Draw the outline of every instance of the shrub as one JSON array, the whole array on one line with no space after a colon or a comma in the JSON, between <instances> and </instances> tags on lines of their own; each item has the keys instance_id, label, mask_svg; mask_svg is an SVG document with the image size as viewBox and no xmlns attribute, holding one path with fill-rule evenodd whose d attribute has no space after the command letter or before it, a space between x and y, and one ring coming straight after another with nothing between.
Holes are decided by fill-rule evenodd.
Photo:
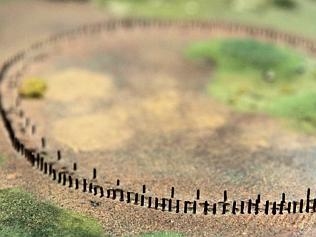
<instances>
[{"instance_id":1,"label":"shrub","mask_svg":"<svg viewBox=\"0 0 316 237\"><path fill-rule=\"evenodd\" d=\"M24 80L23 79L19 88L19 95L26 98L39 98L43 97L45 92L47 88L45 81L39 78L33 77L35 78L29 78Z\"/></svg>"}]
</instances>

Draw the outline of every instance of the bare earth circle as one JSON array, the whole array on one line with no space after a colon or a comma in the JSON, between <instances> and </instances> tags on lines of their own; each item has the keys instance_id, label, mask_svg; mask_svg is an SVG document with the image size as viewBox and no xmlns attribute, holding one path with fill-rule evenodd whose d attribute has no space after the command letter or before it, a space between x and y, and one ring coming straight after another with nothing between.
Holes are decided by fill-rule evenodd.
<instances>
[{"instance_id":1,"label":"bare earth circle","mask_svg":"<svg viewBox=\"0 0 316 237\"><path fill-rule=\"evenodd\" d=\"M46 134L51 148L62 147L67 158L62 162L70 168L74 161L79 163L78 173L86 177L91 176L91 171L97 166L99 171L98 182L114 184L118 178L122 181L121 187L138 191L145 182L148 186L148 193L159 196L169 195L171 186L176 187L176 194L179 199L189 199L193 197L197 188L202 189L201 198L222 197L222 190L228 190L232 198L249 198L261 192L266 198L278 198L283 191L287 191L292 198L303 196L307 186L313 187L316 180L315 172L316 164L313 158L315 150L315 138L289 130L279 121L262 114L239 113L230 109L205 93L206 85L211 78L212 67L201 63L195 63L184 57L184 50L191 42L214 37L209 31L201 29L185 29L187 37L183 37L183 29L137 29L126 32L119 30L111 33L111 38L104 32L92 45L89 36L72 41L59 43L56 47L56 52L27 72L25 77L34 76L44 77L48 84L48 91L42 102L31 101L23 102L25 109L44 125L41 131ZM225 220L221 220L220 224L225 225Z\"/></svg>"}]
</instances>

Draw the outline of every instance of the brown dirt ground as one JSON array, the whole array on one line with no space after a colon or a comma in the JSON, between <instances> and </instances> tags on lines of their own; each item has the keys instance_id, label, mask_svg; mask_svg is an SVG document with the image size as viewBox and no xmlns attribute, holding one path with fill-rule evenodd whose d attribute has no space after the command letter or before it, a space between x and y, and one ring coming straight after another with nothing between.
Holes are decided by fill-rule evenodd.
<instances>
[{"instance_id":1,"label":"brown dirt ground","mask_svg":"<svg viewBox=\"0 0 316 237\"><path fill-rule=\"evenodd\" d=\"M85 38L62 43L47 51L53 53L42 62L28 68L25 77L39 76L47 80L49 90L43 101L23 101L22 105L34 123L39 125L39 134L48 134L49 149L63 148L64 154L63 165L69 165L76 160L79 165L79 173L85 176L91 176L92 168L97 167L99 171L98 182L110 184L120 177L123 187L139 191L143 183L147 184L152 194L167 195L171 185L176 187L177 197L191 199L197 187L202 189L202 199L210 196L219 198L223 189L227 189L233 198L248 198L260 192L267 198L277 198L283 190L295 197L303 196L307 186L314 188L315 180L313 159L315 139L288 130L279 122L260 114L238 114L217 103L203 92L211 70L206 65L189 62L182 55L183 50L190 41L210 38L209 32L192 30L148 30L144 32L136 29L127 33L120 31L110 35L104 34L97 38ZM9 158L5 166L1 168L1 188L20 186L46 200L51 200L61 206L89 214L100 220L106 232L113 235L119 235L161 230L183 231L191 236L238 236L242 235L265 236L277 235L281 236L312 235L315 221L314 215L254 216L213 216L170 214L97 198L60 187L40 174L12 152L1 126L0 152ZM9 47L1 47L1 52L6 55L13 49L50 32L101 19L103 14L88 5L29 1L27 5L22 0L0 5L0 16L5 22L2 32L6 37L1 38ZM32 20L28 20L30 14L24 11L30 4L36 6L32 14ZM91 206L91 199L101 203L95 208ZM14 12L18 17L8 21ZM17 29L23 28L23 32L12 30Z\"/></svg>"}]
</instances>

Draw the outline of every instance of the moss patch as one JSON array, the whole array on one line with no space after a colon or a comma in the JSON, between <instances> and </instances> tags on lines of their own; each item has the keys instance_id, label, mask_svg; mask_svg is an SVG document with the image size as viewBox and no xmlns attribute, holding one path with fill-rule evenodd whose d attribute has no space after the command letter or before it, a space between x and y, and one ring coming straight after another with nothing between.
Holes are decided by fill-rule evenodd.
<instances>
[{"instance_id":1,"label":"moss patch","mask_svg":"<svg viewBox=\"0 0 316 237\"><path fill-rule=\"evenodd\" d=\"M225 40L216 40L208 42L202 42L192 45L186 53L190 58L211 61L216 64L216 70L212 79L209 83L207 90L209 94L241 111L254 112L265 112L271 115L287 119L294 126L306 132L316 132L316 79L314 66L315 61L289 49L283 48L249 39L229 39Z\"/></svg>"},{"instance_id":2,"label":"moss patch","mask_svg":"<svg viewBox=\"0 0 316 237\"><path fill-rule=\"evenodd\" d=\"M45 92L47 88L45 81L39 78L33 77L35 78L30 78L23 80L22 81L20 86L19 87L19 95L25 98L39 98L43 97Z\"/></svg>"},{"instance_id":3,"label":"moss patch","mask_svg":"<svg viewBox=\"0 0 316 237\"><path fill-rule=\"evenodd\" d=\"M41 202L37 200L31 195L20 190L14 189L5 189L0 191L0 236L5 237L33 237L48 236L52 237L56 236L79 237L97 237L102 236L102 228L98 223L91 219L72 212L61 209L51 204L45 202Z\"/></svg>"}]
</instances>

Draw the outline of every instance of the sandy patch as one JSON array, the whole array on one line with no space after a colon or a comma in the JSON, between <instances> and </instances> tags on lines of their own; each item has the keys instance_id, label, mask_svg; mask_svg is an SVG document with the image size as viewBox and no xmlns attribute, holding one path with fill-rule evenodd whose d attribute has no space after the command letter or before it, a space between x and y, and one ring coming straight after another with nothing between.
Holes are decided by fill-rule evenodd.
<instances>
[{"instance_id":1,"label":"sandy patch","mask_svg":"<svg viewBox=\"0 0 316 237\"><path fill-rule=\"evenodd\" d=\"M92 72L86 70L74 68L71 68L58 73L50 75L47 79L48 89L46 96L49 99L61 102L75 102L86 101L90 99L100 98L104 99L109 98L115 93L115 87L112 80L108 75Z\"/></svg>"},{"instance_id":2,"label":"sandy patch","mask_svg":"<svg viewBox=\"0 0 316 237\"><path fill-rule=\"evenodd\" d=\"M214 103L210 98L204 99L206 98L197 98L192 95L187 95L186 100L188 107L184 109L187 109L185 116L188 125L195 129L215 129L220 127L224 125L227 120L228 115L228 111L224 109L219 105Z\"/></svg>"},{"instance_id":3,"label":"sandy patch","mask_svg":"<svg viewBox=\"0 0 316 237\"><path fill-rule=\"evenodd\" d=\"M213 105L209 99L206 103L193 95L192 96L185 96L176 90L170 89L168 90L161 90L161 92L144 99L140 104L140 108L137 115L138 117L145 116L144 126L148 129L149 128L159 129L167 132L179 129L213 129L217 128L225 123L227 117L225 112L218 109L218 106Z\"/></svg>"},{"instance_id":4,"label":"sandy patch","mask_svg":"<svg viewBox=\"0 0 316 237\"><path fill-rule=\"evenodd\" d=\"M57 121L54 126L53 132L55 139L56 139L72 148L76 151L87 151L101 149L113 149L120 146L131 137L133 133L127 124L127 115L121 111L115 110L104 113L70 117Z\"/></svg>"},{"instance_id":5,"label":"sandy patch","mask_svg":"<svg viewBox=\"0 0 316 237\"><path fill-rule=\"evenodd\" d=\"M166 90L156 94L142 101L140 106L147 114L153 117L157 117L159 118L167 116L171 113L175 113L177 111L175 111L181 99L178 92L170 89L171 90Z\"/></svg>"},{"instance_id":6,"label":"sandy patch","mask_svg":"<svg viewBox=\"0 0 316 237\"><path fill-rule=\"evenodd\" d=\"M244 120L238 122L239 126L241 130L239 139L238 144L252 151L273 146L281 150L289 150L287 149L296 150L307 149L315 144L316 139L312 136L303 136L294 130L286 130L281 127L284 126L281 119L277 123L275 119L273 118L258 116L252 115L254 116L249 116Z\"/></svg>"},{"instance_id":7,"label":"sandy patch","mask_svg":"<svg viewBox=\"0 0 316 237\"><path fill-rule=\"evenodd\" d=\"M79 150L90 151L100 149L115 149L121 146L139 130L145 131L148 133L166 133L184 129L215 129L223 125L227 120L227 113L222 111L208 100L206 101L202 100L183 97L177 90L171 89L165 89L158 93L153 94L143 99L137 98L130 98L129 102L116 105L109 109L103 109L100 111L91 111L88 113L71 113L71 116L57 120L54 124L52 132L55 139L77 151ZM78 103L74 103L75 106L74 111L83 107L89 107L89 104L83 103L78 106Z\"/></svg>"}]
</instances>

